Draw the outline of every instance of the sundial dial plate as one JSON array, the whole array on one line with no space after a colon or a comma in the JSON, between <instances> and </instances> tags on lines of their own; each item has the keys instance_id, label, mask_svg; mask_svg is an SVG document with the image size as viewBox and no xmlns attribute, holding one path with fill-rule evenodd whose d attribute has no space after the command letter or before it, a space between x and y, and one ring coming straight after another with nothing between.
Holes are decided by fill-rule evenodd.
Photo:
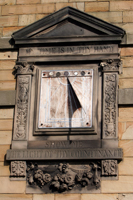
<instances>
[{"instance_id":1,"label":"sundial dial plate","mask_svg":"<svg viewBox=\"0 0 133 200\"><path fill-rule=\"evenodd\" d=\"M93 69L87 69L85 70L68 70L48 71L42 70L41 75L40 97L39 110L38 128L41 129L71 128L92 128L92 108L93 86Z\"/></svg>"}]
</instances>

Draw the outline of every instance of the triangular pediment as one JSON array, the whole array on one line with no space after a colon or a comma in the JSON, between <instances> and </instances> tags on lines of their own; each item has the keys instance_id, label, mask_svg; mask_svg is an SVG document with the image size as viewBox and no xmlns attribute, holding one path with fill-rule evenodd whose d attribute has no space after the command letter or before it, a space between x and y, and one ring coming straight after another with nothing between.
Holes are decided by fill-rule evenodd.
<instances>
[{"instance_id":1,"label":"triangular pediment","mask_svg":"<svg viewBox=\"0 0 133 200\"><path fill-rule=\"evenodd\" d=\"M35 42L36 44L35 39L44 39L50 38L54 39L66 38L66 39L71 37L74 38L87 37L89 38L94 37L92 38L102 37L107 36L105 37L113 36L114 38L118 36L122 38L125 32L124 30L118 27L108 23L95 17L80 11L71 7L66 7L62 9L26 27L14 33L12 36L15 40L23 40L25 39L26 41L31 40L29 41L34 40L34 44Z\"/></svg>"}]
</instances>

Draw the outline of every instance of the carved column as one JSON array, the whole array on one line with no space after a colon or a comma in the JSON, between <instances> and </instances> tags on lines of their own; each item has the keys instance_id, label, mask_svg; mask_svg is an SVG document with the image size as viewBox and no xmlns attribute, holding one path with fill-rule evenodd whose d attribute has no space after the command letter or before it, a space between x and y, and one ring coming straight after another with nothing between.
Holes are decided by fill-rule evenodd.
<instances>
[{"instance_id":1,"label":"carved column","mask_svg":"<svg viewBox=\"0 0 133 200\"><path fill-rule=\"evenodd\" d=\"M114 139L118 137L118 120L117 122L118 114L118 105L117 101L118 89L118 76L119 68L121 64L120 60L117 61L109 60L105 62L103 62L99 65L101 65L103 69L103 108L103 131L102 135L103 139Z\"/></svg>"}]
</instances>

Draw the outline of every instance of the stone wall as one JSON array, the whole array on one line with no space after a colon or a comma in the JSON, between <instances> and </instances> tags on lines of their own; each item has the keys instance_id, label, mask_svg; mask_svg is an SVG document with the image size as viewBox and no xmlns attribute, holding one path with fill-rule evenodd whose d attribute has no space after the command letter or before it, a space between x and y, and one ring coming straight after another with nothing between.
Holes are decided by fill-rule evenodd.
<instances>
[{"instance_id":1,"label":"stone wall","mask_svg":"<svg viewBox=\"0 0 133 200\"><path fill-rule=\"evenodd\" d=\"M123 39L123 44L120 48L121 53L121 57L123 61L123 73L119 77L119 89L129 88L133 88L133 1L126 1L112 0L108 1L104 0L101 1L95 0L23 0L0 0L0 38L10 37L13 32L40 19L45 16L56 11L66 6L71 6L109 22L121 27L125 29L127 33L127 37ZM71 194L67 195L57 194L33 194L25 195L25 181L9 181L9 165L5 160L6 150L10 148L12 133L13 119L14 107L10 106L6 107L1 106L0 109L0 200L86 200L90 199L97 200L129 200L133 200L133 102L129 105L123 106L119 106L119 147L123 148L124 152L124 156L123 161L119 163L119 180L107 181L103 180L101 184L101 194ZM17 51L8 47L4 48L4 42L0 50L0 91L4 91L15 90L16 81L13 77L12 72L17 56Z\"/></svg>"}]
</instances>

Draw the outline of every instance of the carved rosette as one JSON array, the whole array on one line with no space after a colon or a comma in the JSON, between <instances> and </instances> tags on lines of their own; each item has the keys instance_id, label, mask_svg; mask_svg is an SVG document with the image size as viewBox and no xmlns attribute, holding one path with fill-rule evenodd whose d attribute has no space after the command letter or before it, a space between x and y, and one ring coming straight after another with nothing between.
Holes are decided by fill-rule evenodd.
<instances>
[{"instance_id":1,"label":"carved rosette","mask_svg":"<svg viewBox=\"0 0 133 200\"><path fill-rule=\"evenodd\" d=\"M30 91L31 77L30 75L26 76L23 76L21 75L17 77L17 95L15 111L15 117L14 134L14 140L23 140L27 138L27 134L28 130L27 125L28 127L28 119L29 107Z\"/></svg>"},{"instance_id":2,"label":"carved rosette","mask_svg":"<svg viewBox=\"0 0 133 200\"><path fill-rule=\"evenodd\" d=\"M117 74L115 73L104 73L104 90L103 107L103 138L116 138L117 136L117 126L116 122L117 112Z\"/></svg>"},{"instance_id":3,"label":"carved rosette","mask_svg":"<svg viewBox=\"0 0 133 200\"><path fill-rule=\"evenodd\" d=\"M17 62L15 66L14 65L14 69L13 73L15 76L21 74L32 74L34 69L34 67L33 63L30 63L30 64L26 62Z\"/></svg>"},{"instance_id":4,"label":"carved rosette","mask_svg":"<svg viewBox=\"0 0 133 200\"><path fill-rule=\"evenodd\" d=\"M117 164L117 160L102 160L102 176L117 176L118 167Z\"/></svg>"},{"instance_id":5,"label":"carved rosette","mask_svg":"<svg viewBox=\"0 0 133 200\"><path fill-rule=\"evenodd\" d=\"M10 167L11 165L11 172L10 176L14 178L18 178L23 177L23 179L26 175L26 162L24 161L12 161Z\"/></svg>"},{"instance_id":6,"label":"carved rosette","mask_svg":"<svg viewBox=\"0 0 133 200\"><path fill-rule=\"evenodd\" d=\"M76 168L73 167L67 163L58 163L60 164L55 166L39 167L38 164L30 163L27 168L27 182L30 187L39 188L42 190L44 189L46 192L46 190L50 192L59 192L59 193L73 190L77 189L77 188L81 190L84 188L88 190L88 188L91 189L93 188L98 189L100 186L100 180L101 168L98 162L91 162L86 166L85 166L81 169L80 167Z\"/></svg>"}]
</instances>

